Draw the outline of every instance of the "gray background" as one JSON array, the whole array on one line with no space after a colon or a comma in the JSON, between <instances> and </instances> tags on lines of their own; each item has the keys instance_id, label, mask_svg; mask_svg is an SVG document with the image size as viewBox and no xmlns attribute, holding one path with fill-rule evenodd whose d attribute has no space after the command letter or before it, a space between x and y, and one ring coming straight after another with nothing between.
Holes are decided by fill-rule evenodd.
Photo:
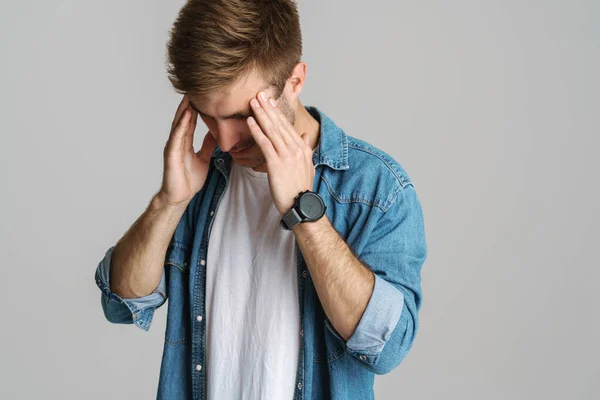
<instances>
[{"instance_id":1,"label":"gray background","mask_svg":"<svg viewBox=\"0 0 600 400\"><path fill-rule=\"evenodd\" d=\"M429 256L423 270L424 300L416 343L404 362L390 374L375 377L377 399L600 399L598 295L600 273L598 258L599 189L598 182L600 34L598 1L303 1L299 1L308 74L302 102L320 107L348 133L387 151L405 167L415 183L424 210ZM164 68L164 48L172 22L183 2L24 0L0 3L0 175L1 179L0 252L3 283L0 293L0 399L146 399L155 398L167 308L158 310L149 334L131 326L113 325L104 320L93 276L97 263L144 209L162 181L162 151L179 98L170 87Z\"/></svg>"}]
</instances>

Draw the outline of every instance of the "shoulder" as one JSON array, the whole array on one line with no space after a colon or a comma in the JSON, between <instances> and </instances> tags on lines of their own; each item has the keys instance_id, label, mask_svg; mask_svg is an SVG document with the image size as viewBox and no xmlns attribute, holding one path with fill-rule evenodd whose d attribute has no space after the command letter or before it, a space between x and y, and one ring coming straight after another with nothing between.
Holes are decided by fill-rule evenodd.
<instances>
[{"instance_id":1,"label":"shoulder","mask_svg":"<svg viewBox=\"0 0 600 400\"><path fill-rule=\"evenodd\" d=\"M380 208L385 212L396 200L400 192L407 187L414 187L412 180L402 164L385 151L365 141L346 134L348 153L348 169L340 170L331 170L323 175L322 179L328 180L328 189L335 191L334 195L342 202L356 201Z\"/></svg>"},{"instance_id":2,"label":"shoulder","mask_svg":"<svg viewBox=\"0 0 600 400\"><path fill-rule=\"evenodd\" d=\"M349 152L349 163L353 161L354 166L362 165L359 163L365 163L366 166L375 168L388 179L390 180L390 184L397 186L400 188L412 183L412 182L407 172L401 164L388 153L365 141L349 135L347 135Z\"/></svg>"}]
</instances>

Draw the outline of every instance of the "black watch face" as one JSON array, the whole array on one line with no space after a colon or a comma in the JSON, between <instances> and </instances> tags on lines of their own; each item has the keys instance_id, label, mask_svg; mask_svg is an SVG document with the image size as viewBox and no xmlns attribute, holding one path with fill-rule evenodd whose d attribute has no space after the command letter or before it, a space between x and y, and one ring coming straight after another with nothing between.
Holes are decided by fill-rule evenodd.
<instances>
[{"instance_id":1,"label":"black watch face","mask_svg":"<svg viewBox=\"0 0 600 400\"><path fill-rule=\"evenodd\" d=\"M299 207L301 211L307 218L312 219L316 219L322 216L325 210L324 205L321 199L318 195L311 193L306 193L300 198Z\"/></svg>"}]
</instances>

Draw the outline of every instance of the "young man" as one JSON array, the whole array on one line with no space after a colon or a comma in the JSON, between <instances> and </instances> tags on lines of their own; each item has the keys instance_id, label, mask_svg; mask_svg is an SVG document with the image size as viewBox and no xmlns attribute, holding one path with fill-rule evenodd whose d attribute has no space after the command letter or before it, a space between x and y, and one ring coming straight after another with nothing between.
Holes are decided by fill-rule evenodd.
<instances>
[{"instance_id":1,"label":"young man","mask_svg":"<svg viewBox=\"0 0 600 400\"><path fill-rule=\"evenodd\" d=\"M306 78L306 64L301 61L301 34L296 4L291 0L188 0L176 20L168 46L169 76L175 88L184 94L165 147L163 184L145 211L121 239L107 251L96 271L96 281L102 292L102 305L106 318L113 323L132 323L148 331L155 310L169 298L166 335L157 397L169 399L373 399L374 374L388 373L404 359L415 338L421 299L420 272L427 255L422 210L412 182L401 165L379 149L344 132L318 108L300 104L299 97ZM198 153L192 146L198 115L209 128Z\"/></svg>"}]
</instances>

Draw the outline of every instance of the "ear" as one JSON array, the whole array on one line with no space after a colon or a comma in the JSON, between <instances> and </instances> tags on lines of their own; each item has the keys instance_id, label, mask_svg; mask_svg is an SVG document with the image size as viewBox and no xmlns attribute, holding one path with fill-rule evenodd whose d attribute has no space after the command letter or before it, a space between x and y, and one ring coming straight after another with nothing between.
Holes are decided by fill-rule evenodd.
<instances>
[{"instance_id":1,"label":"ear","mask_svg":"<svg viewBox=\"0 0 600 400\"><path fill-rule=\"evenodd\" d=\"M288 79L288 83L290 84L290 88L291 92L290 94L293 99L298 98L301 92L305 82L306 76L306 69L307 65L303 62L300 62L294 67Z\"/></svg>"}]
</instances>

